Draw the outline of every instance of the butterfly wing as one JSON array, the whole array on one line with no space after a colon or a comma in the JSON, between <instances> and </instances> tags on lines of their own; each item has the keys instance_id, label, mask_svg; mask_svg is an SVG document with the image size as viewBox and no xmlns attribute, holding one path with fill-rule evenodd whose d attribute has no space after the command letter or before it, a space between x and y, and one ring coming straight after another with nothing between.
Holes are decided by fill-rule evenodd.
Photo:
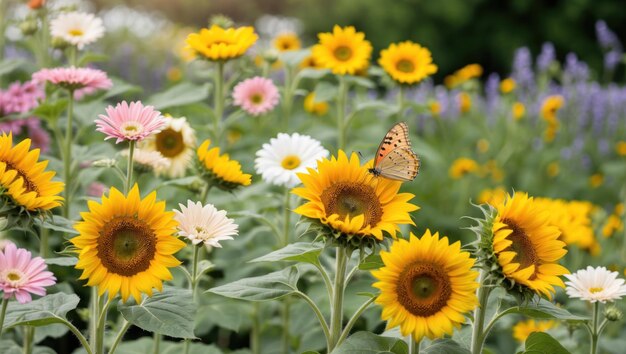
<instances>
[{"instance_id":1,"label":"butterfly wing","mask_svg":"<svg viewBox=\"0 0 626 354\"><path fill-rule=\"evenodd\" d=\"M407 123L401 122L394 125L387 133L379 145L376 154L374 164L374 168L379 168L379 165L384 158L395 149L402 148L411 148L411 144L409 140L409 135Z\"/></svg>"},{"instance_id":2,"label":"butterfly wing","mask_svg":"<svg viewBox=\"0 0 626 354\"><path fill-rule=\"evenodd\" d=\"M420 165L420 161L417 155L408 147L399 147L401 148L396 148L387 153L377 166L376 168L378 175L390 179L400 181L413 181L419 172Z\"/></svg>"}]
</instances>

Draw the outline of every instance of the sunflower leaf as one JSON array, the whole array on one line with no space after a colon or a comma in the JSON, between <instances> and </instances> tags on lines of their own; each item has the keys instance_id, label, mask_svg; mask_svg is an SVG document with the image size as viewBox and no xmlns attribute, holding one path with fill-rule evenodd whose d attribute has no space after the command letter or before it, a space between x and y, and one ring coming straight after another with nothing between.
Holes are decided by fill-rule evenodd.
<instances>
[{"instance_id":1,"label":"sunflower leaf","mask_svg":"<svg viewBox=\"0 0 626 354\"><path fill-rule=\"evenodd\" d=\"M441 340L434 341L429 347L420 352L426 354L470 354L469 350L461 347L458 343L453 340L449 339L445 339Z\"/></svg>"},{"instance_id":2,"label":"sunflower leaf","mask_svg":"<svg viewBox=\"0 0 626 354\"><path fill-rule=\"evenodd\" d=\"M196 307L190 290L165 286L162 292L155 293L152 297L145 297L140 304L136 304L132 299L126 303L118 302L118 309L127 321L136 326L148 331L176 338L195 338L193 329Z\"/></svg>"},{"instance_id":3,"label":"sunflower leaf","mask_svg":"<svg viewBox=\"0 0 626 354\"><path fill-rule=\"evenodd\" d=\"M207 291L212 293L231 298L252 301L264 301L277 299L295 293L297 290L296 283L299 277L299 273L296 267L294 266L286 269L261 276L245 278L220 286L211 289Z\"/></svg>"},{"instance_id":4,"label":"sunflower leaf","mask_svg":"<svg viewBox=\"0 0 626 354\"><path fill-rule=\"evenodd\" d=\"M539 332L534 332L526 339L525 346L525 351L522 353L529 354L570 354L570 352L566 349L555 339L547 333Z\"/></svg>"},{"instance_id":5,"label":"sunflower leaf","mask_svg":"<svg viewBox=\"0 0 626 354\"><path fill-rule=\"evenodd\" d=\"M402 340L403 339L379 336L369 332L357 332L344 341L342 344L332 351L332 354L384 354L382 353L404 354L408 353L408 345Z\"/></svg>"},{"instance_id":6,"label":"sunflower leaf","mask_svg":"<svg viewBox=\"0 0 626 354\"><path fill-rule=\"evenodd\" d=\"M320 243L301 242L297 242L288 245L281 249L277 250L265 255L254 259L248 262L263 262L288 261L303 262L313 264L318 264L319 260L318 258L322 251L324 246Z\"/></svg>"},{"instance_id":7,"label":"sunflower leaf","mask_svg":"<svg viewBox=\"0 0 626 354\"><path fill-rule=\"evenodd\" d=\"M20 304L14 301L9 302L4 323L5 328L25 325L38 327L66 322L66 314L70 311L76 308L80 300L78 296L74 294L57 293L48 295L25 304Z\"/></svg>"},{"instance_id":8,"label":"sunflower leaf","mask_svg":"<svg viewBox=\"0 0 626 354\"><path fill-rule=\"evenodd\" d=\"M315 97L315 102L317 103L322 102L326 102L332 100L336 98L338 94L338 87L332 83L321 81L315 87L314 93Z\"/></svg>"},{"instance_id":9,"label":"sunflower leaf","mask_svg":"<svg viewBox=\"0 0 626 354\"><path fill-rule=\"evenodd\" d=\"M545 319L557 319L561 320L579 322L588 320L588 318L586 317L575 315L563 308L558 307L547 300L542 299L535 303L531 303L521 306L512 307L496 315L499 317L509 314L519 314L534 318Z\"/></svg>"},{"instance_id":10,"label":"sunflower leaf","mask_svg":"<svg viewBox=\"0 0 626 354\"><path fill-rule=\"evenodd\" d=\"M205 100L209 97L209 84L197 85L185 82L172 87L163 92L158 93L153 95L147 100L147 104L152 105L157 109L160 110L171 107L182 106Z\"/></svg>"}]
</instances>

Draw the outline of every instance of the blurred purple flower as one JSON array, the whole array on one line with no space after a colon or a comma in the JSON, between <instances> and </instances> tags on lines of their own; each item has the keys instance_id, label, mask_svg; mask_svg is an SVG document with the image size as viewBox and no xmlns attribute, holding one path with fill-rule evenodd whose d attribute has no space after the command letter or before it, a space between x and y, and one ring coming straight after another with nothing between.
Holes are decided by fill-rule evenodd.
<instances>
[{"instance_id":1,"label":"blurred purple flower","mask_svg":"<svg viewBox=\"0 0 626 354\"><path fill-rule=\"evenodd\" d=\"M532 59L530 51L527 47L522 47L515 50L512 72L512 77L516 82L518 86L524 91L532 91L534 88L534 75L532 67Z\"/></svg>"},{"instance_id":2,"label":"blurred purple flower","mask_svg":"<svg viewBox=\"0 0 626 354\"><path fill-rule=\"evenodd\" d=\"M556 61L556 55L554 45L550 42L546 42L542 44L542 49L537 59L537 66L538 70L542 72L547 70L552 62Z\"/></svg>"},{"instance_id":3,"label":"blurred purple flower","mask_svg":"<svg viewBox=\"0 0 626 354\"><path fill-rule=\"evenodd\" d=\"M615 49L605 53L604 58L604 64L606 70L612 71L616 68L620 61L622 56L622 52Z\"/></svg>"},{"instance_id":4,"label":"blurred purple flower","mask_svg":"<svg viewBox=\"0 0 626 354\"><path fill-rule=\"evenodd\" d=\"M12 83L5 91L0 90L0 114L25 113L38 106L39 102L37 102L45 97L44 91L39 85L32 81L28 81L23 83L17 82Z\"/></svg>"},{"instance_id":5,"label":"blurred purple flower","mask_svg":"<svg viewBox=\"0 0 626 354\"><path fill-rule=\"evenodd\" d=\"M613 31L611 31L604 20L597 21L595 26L597 39L602 48L606 50L617 49L621 51L622 45L618 38Z\"/></svg>"},{"instance_id":6,"label":"blurred purple flower","mask_svg":"<svg viewBox=\"0 0 626 354\"><path fill-rule=\"evenodd\" d=\"M578 60L576 54L572 53L568 53L566 57L564 74L564 78L565 84L571 84L576 82L585 81L589 80L589 69L586 63Z\"/></svg>"},{"instance_id":7,"label":"blurred purple flower","mask_svg":"<svg viewBox=\"0 0 626 354\"><path fill-rule=\"evenodd\" d=\"M0 133L7 133L11 132L14 136L22 135L26 138L31 138L33 148L39 148L43 154L50 150L50 136L46 130L41 125L41 121L37 118L31 117L26 119L9 120L0 122Z\"/></svg>"}]
</instances>

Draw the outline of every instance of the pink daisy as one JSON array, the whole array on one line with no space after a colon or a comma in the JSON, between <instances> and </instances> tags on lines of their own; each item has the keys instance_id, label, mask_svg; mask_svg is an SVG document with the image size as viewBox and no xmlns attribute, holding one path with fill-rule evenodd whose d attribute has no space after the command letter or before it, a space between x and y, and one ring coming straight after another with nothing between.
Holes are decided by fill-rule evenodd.
<instances>
[{"instance_id":1,"label":"pink daisy","mask_svg":"<svg viewBox=\"0 0 626 354\"><path fill-rule=\"evenodd\" d=\"M158 133L165 123L165 120L159 111L154 110L154 106L145 106L139 101L130 103L130 105L124 100L122 103L118 103L116 107L110 106L106 108L107 115L99 115L99 119L95 121L99 131L107 135L105 140L117 137L116 144L126 140L139 142L148 136L153 133Z\"/></svg>"},{"instance_id":2,"label":"pink daisy","mask_svg":"<svg viewBox=\"0 0 626 354\"><path fill-rule=\"evenodd\" d=\"M6 245L3 252L0 252L0 290L4 292L4 299L10 299L14 294L17 301L22 304L32 301L31 294L43 296L47 293L45 287L56 284L56 279L50 271L47 271L47 267L43 258L39 257L32 258L32 253L24 249L19 249L12 243Z\"/></svg>"},{"instance_id":3,"label":"pink daisy","mask_svg":"<svg viewBox=\"0 0 626 354\"><path fill-rule=\"evenodd\" d=\"M45 96L44 92L40 85L31 80L23 83L17 82L12 83L6 91L0 91L0 111L2 114L21 113L25 113L38 106L39 100L44 98Z\"/></svg>"},{"instance_id":4,"label":"pink daisy","mask_svg":"<svg viewBox=\"0 0 626 354\"><path fill-rule=\"evenodd\" d=\"M44 153L48 152L50 147L50 136L46 130L41 125L41 121L35 117L29 117L31 118L24 119L8 120L0 122L0 133L11 133L15 136L21 135L23 132L25 138L30 138L32 141L32 148L39 148Z\"/></svg>"},{"instance_id":5,"label":"pink daisy","mask_svg":"<svg viewBox=\"0 0 626 354\"><path fill-rule=\"evenodd\" d=\"M32 76L33 80L40 83L48 82L70 90L83 90L88 89L89 93L92 93L99 89L108 89L112 87L112 83L105 72L97 69L87 68L82 68L68 67L70 68L58 67L60 68L46 69L42 69L36 72Z\"/></svg>"},{"instance_id":6,"label":"pink daisy","mask_svg":"<svg viewBox=\"0 0 626 354\"><path fill-rule=\"evenodd\" d=\"M233 91L234 104L240 107L248 113L254 116L257 116L269 112L278 104L280 96L277 88L271 80L263 77L256 77L242 81L236 85Z\"/></svg>"}]
</instances>

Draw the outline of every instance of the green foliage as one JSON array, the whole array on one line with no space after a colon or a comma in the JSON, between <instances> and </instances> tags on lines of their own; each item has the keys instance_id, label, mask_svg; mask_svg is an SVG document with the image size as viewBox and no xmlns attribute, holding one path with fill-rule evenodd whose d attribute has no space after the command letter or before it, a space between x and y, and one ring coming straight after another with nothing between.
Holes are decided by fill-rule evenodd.
<instances>
[{"instance_id":1,"label":"green foliage","mask_svg":"<svg viewBox=\"0 0 626 354\"><path fill-rule=\"evenodd\" d=\"M525 350L521 353L526 354L570 354L570 352L564 348L561 344L548 334L541 332L535 332L530 334L525 343Z\"/></svg>"},{"instance_id":2,"label":"green foliage","mask_svg":"<svg viewBox=\"0 0 626 354\"><path fill-rule=\"evenodd\" d=\"M339 347L332 351L333 354L408 354L408 346L402 339L379 336L369 332L358 332L347 338Z\"/></svg>"},{"instance_id":3,"label":"green foliage","mask_svg":"<svg viewBox=\"0 0 626 354\"><path fill-rule=\"evenodd\" d=\"M299 272L296 266L261 276L240 279L231 283L216 287L208 290L208 292L231 298L252 301L262 301L278 299L285 296L292 294L297 291L296 283L299 277Z\"/></svg>"}]
</instances>

